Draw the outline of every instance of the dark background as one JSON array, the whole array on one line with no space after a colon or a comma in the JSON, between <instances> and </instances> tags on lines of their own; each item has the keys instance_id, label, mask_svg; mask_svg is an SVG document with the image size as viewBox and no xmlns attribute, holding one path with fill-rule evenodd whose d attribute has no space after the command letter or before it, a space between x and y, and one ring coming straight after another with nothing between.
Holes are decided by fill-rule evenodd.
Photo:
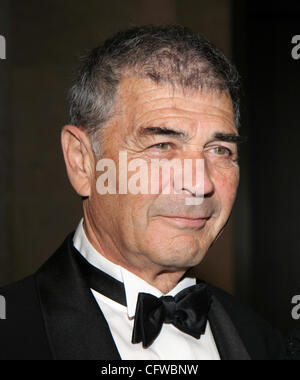
<instances>
[{"instance_id":1,"label":"dark background","mask_svg":"<svg viewBox=\"0 0 300 380\"><path fill-rule=\"evenodd\" d=\"M115 32L130 25L149 23L180 23L204 34L228 55L238 67L243 79L242 118L241 134L250 136L248 143L241 148L241 181L238 198L228 228L210 251L198 270L203 278L227 290L248 304L275 326L286 332L294 323L291 317L291 298L300 292L300 202L298 195L300 188L299 158L300 130L299 114L300 61L292 58L292 37L300 34L300 5L296 1L198 0L85 0L0 0L0 35L5 36L7 44L7 60L0 60L0 286L20 279L36 270L53 252L68 233L76 228L81 216L80 200L73 191L67 180L60 145L60 129L69 120L66 98L77 64L77 58Z\"/></svg>"}]
</instances>

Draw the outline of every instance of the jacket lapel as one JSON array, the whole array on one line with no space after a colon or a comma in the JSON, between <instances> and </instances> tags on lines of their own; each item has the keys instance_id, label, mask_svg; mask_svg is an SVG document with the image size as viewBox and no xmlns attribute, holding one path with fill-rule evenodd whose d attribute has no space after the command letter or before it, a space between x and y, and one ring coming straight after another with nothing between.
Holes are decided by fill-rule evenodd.
<instances>
[{"instance_id":1,"label":"jacket lapel","mask_svg":"<svg viewBox=\"0 0 300 380\"><path fill-rule=\"evenodd\" d=\"M87 283L74 257L73 248L73 234L69 234L62 246L56 252L41 268L36 275L36 281L45 327L53 358L60 360L121 360L120 356L115 344L106 320L91 292ZM213 302L208 316L211 328L222 360L251 360L249 355L240 337L229 316L215 295L212 294Z\"/></svg>"},{"instance_id":2,"label":"jacket lapel","mask_svg":"<svg viewBox=\"0 0 300 380\"><path fill-rule=\"evenodd\" d=\"M36 278L44 322L52 353L54 359L63 360L119 360L121 359L115 344L108 325L105 318L91 292L72 253L73 239L73 234L70 234L62 245L57 251L41 268L36 274Z\"/></svg>"},{"instance_id":3,"label":"jacket lapel","mask_svg":"<svg viewBox=\"0 0 300 380\"><path fill-rule=\"evenodd\" d=\"M213 299L210 311L208 316L210 324L216 343L218 349L222 360L251 360L251 359L238 333L229 316L221 304L216 297L212 294L212 299Z\"/></svg>"}]
</instances>

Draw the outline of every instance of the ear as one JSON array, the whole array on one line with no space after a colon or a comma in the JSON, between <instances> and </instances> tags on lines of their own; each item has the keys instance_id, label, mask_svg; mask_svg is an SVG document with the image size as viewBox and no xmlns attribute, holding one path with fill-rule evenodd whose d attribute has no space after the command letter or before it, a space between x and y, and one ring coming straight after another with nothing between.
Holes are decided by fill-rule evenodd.
<instances>
[{"instance_id":1,"label":"ear","mask_svg":"<svg viewBox=\"0 0 300 380\"><path fill-rule=\"evenodd\" d=\"M90 197L91 185L93 180L94 168L94 156L89 137L86 134L83 130L75 126L68 125L63 128L61 135L61 141L64 158L69 179L76 192L82 197Z\"/></svg>"}]
</instances>

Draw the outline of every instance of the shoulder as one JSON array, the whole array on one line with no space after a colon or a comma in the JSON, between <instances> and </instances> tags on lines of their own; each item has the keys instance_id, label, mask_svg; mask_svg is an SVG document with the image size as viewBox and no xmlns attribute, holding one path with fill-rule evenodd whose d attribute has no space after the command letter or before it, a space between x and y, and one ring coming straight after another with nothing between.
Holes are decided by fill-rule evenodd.
<instances>
[{"instance_id":1,"label":"shoulder","mask_svg":"<svg viewBox=\"0 0 300 380\"><path fill-rule=\"evenodd\" d=\"M0 359L29 359L39 357L42 359L46 359L50 357L50 353L47 341L39 300L38 293L36 289L34 276L30 276L21 281L9 285L0 289L0 295L4 298L6 312L5 319L0 320L0 340L2 343L2 348L0 352Z\"/></svg>"},{"instance_id":2,"label":"shoulder","mask_svg":"<svg viewBox=\"0 0 300 380\"><path fill-rule=\"evenodd\" d=\"M255 359L278 360L282 360L285 358L286 350L284 340L280 332L273 327L250 308L228 293L209 284L212 293L219 301L229 316L239 335L246 347L251 357Z\"/></svg>"},{"instance_id":3,"label":"shoulder","mask_svg":"<svg viewBox=\"0 0 300 380\"><path fill-rule=\"evenodd\" d=\"M0 294L6 297L14 296L18 294L26 294L29 290L29 294L32 294L32 290L34 289L34 276L32 275L22 280L8 285L0 288Z\"/></svg>"},{"instance_id":4,"label":"shoulder","mask_svg":"<svg viewBox=\"0 0 300 380\"><path fill-rule=\"evenodd\" d=\"M31 316L33 312L37 310L39 304L38 300L38 296L35 285L35 279L33 275L18 282L9 285L0 289L0 295L4 297L6 304L6 321L15 321L13 320L18 319L26 320L29 315Z\"/></svg>"}]
</instances>

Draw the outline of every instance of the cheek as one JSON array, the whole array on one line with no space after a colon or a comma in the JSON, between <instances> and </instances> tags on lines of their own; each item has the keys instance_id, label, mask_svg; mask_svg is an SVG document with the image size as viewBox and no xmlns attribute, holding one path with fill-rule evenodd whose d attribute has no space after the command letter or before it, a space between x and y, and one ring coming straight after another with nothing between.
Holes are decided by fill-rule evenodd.
<instances>
[{"instance_id":1,"label":"cheek","mask_svg":"<svg viewBox=\"0 0 300 380\"><path fill-rule=\"evenodd\" d=\"M234 168L216 172L218 173L214 177L214 181L216 194L222 205L222 209L226 210L231 209L235 200L238 186L239 182L239 168L238 167Z\"/></svg>"},{"instance_id":2,"label":"cheek","mask_svg":"<svg viewBox=\"0 0 300 380\"><path fill-rule=\"evenodd\" d=\"M151 206L154 201L155 197L150 195L143 195L139 194L135 195L131 194L124 195L117 195L115 205L115 214L118 221L120 230L126 231L132 235L136 236L144 233L148 226L148 216Z\"/></svg>"},{"instance_id":3,"label":"cheek","mask_svg":"<svg viewBox=\"0 0 300 380\"><path fill-rule=\"evenodd\" d=\"M132 195L128 194L121 197L121 198L117 212L117 219L115 222L118 235L121 240L131 251L141 251L146 239L149 234L149 212L153 200L151 196L139 195ZM153 234L150 243L149 241L150 247L153 243Z\"/></svg>"}]
</instances>

